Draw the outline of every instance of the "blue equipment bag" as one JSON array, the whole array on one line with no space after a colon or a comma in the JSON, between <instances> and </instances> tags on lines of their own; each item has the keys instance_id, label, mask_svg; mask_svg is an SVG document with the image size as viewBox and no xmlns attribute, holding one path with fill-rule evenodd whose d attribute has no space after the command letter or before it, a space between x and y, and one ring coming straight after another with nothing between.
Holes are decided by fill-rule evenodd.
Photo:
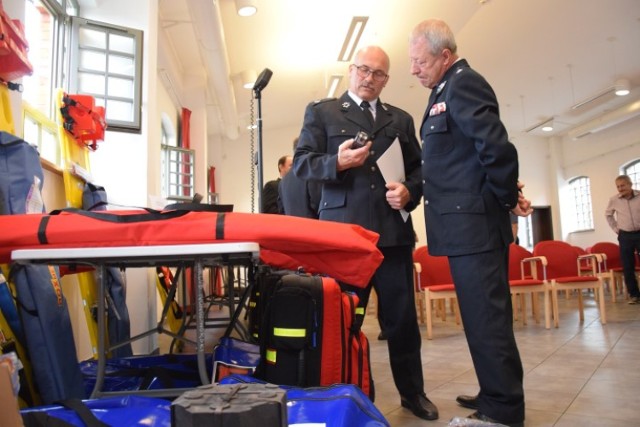
<instances>
[{"instance_id":1,"label":"blue equipment bag","mask_svg":"<svg viewBox=\"0 0 640 427\"><path fill-rule=\"evenodd\" d=\"M279 386L286 390L288 420L289 424L322 424L333 427L390 427L389 423L368 397L356 386L352 384L335 384L330 386L322 387L299 388L290 386ZM230 375L220 381L220 384L265 383L253 377L242 375Z\"/></svg>"},{"instance_id":2,"label":"blue equipment bag","mask_svg":"<svg viewBox=\"0 0 640 427\"><path fill-rule=\"evenodd\" d=\"M38 265L14 265L10 274L10 280L15 284L17 304L26 341L26 346L42 402L47 405L62 399L85 398L82 376L79 368L67 303L62 293L57 267Z\"/></svg>"},{"instance_id":3,"label":"blue equipment bag","mask_svg":"<svg viewBox=\"0 0 640 427\"><path fill-rule=\"evenodd\" d=\"M163 399L137 396L125 396L123 397L110 397L83 401L79 400L62 401L60 406L51 406L34 408L20 411L22 416L25 427L121 427L171 427L170 412L171 402Z\"/></svg>"},{"instance_id":4,"label":"blue equipment bag","mask_svg":"<svg viewBox=\"0 0 640 427\"><path fill-rule=\"evenodd\" d=\"M252 375L257 367L260 360L260 348L258 344L241 341L227 336L223 336L215 347L213 353L213 367L212 382L218 382L225 377L232 374L237 374Z\"/></svg>"},{"instance_id":5,"label":"blue equipment bag","mask_svg":"<svg viewBox=\"0 0 640 427\"><path fill-rule=\"evenodd\" d=\"M126 302L126 297L125 286L123 276L117 268L113 267L107 267L106 272L105 281L106 287L105 291L107 300L107 320L108 338L111 345L118 343L122 343L130 339L130 319ZM83 190L82 201L82 206L84 210L93 211L105 211L108 204L106 191L104 187L95 185L87 182ZM116 358L129 357L133 355L131 343L128 343L110 351L110 356Z\"/></svg>"},{"instance_id":6,"label":"blue equipment bag","mask_svg":"<svg viewBox=\"0 0 640 427\"><path fill-rule=\"evenodd\" d=\"M34 185L38 188L38 192L42 189L43 179L43 173L40 163L40 158L36 148L18 137L0 130L0 214L23 214L28 212L27 202L32 200L30 196L40 196L33 193Z\"/></svg>"},{"instance_id":7,"label":"blue equipment bag","mask_svg":"<svg viewBox=\"0 0 640 427\"><path fill-rule=\"evenodd\" d=\"M144 356L135 356L126 358L112 359L107 360L105 375L102 391L129 391L180 388L193 388L201 385L197 362L197 356L193 354L166 354L168 355ZM84 377L85 393L89 396L94 387L97 369L97 360L91 359L80 363L80 369ZM207 354L205 362L209 373L212 368L212 356Z\"/></svg>"},{"instance_id":8,"label":"blue equipment bag","mask_svg":"<svg viewBox=\"0 0 640 427\"><path fill-rule=\"evenodd\" d=\"M57 268L39 265L13 266L8 279L15 284L17 305L22 331L29 359L33 368L35 380L42 402L46 404L63 399L84 397L82 378L78 365L72 329L67 304L62 292ZM41 194L44 177L37 149L20 138L0 130L0 214L12 214L41 213L45 212Z\"/></svg>"}]
</instances>

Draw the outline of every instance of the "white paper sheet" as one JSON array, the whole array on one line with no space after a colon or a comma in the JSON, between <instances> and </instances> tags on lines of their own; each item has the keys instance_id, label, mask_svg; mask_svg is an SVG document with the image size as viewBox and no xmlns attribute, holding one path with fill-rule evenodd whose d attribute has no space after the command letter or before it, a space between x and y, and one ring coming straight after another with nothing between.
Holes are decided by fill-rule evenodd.
<instances>
[{"instance_id":1,"label":"white paper sheet","mask_svg":"<svg viewBox=\"0 0 640 427\"><path fill-rule=\"evenodd\" d=\"M377 162L379 168L386 183L387 182L404 182L406 177L405 178L404 161L399 141L397 137L391 145L380 157ZM409 217L409 213L401 208L400 213L405 223Z\"/></svg>"}]
</instances>

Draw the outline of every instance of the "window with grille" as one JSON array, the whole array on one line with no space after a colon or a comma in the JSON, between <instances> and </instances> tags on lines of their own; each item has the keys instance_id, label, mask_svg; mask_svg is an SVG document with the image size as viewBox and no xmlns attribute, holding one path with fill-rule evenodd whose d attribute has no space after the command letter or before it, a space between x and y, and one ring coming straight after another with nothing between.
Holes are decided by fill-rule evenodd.
<instances>
[{"instance_id":1,"label":"window with grille","mask_svg":"<svg viewBox=\"0 0 640 427\"><path fill-rule=\"evenodd\" d=\"M139 132L141 128L142 31L73 17L71 46L73 50L70 82L71 92L94 96L96 105L105 107L107 124L110 130Z\"/></svg>"},{"instance_id":2,"label":"window with grille","mask_svg":"<svg viewBox=\"0 0 640 427\"><path fill-rule=\"evenodd\" d=\"M630 177L632 183L632 187L637 190L640 190L640 159L633 161L626 165L622 169L622 173Z\"/></svg>"},{"instance_id":3,"label":"window with grille","mask_svg":"<svg viewBox=\"0 0 640 427\"><path fill-rule=\"evenodd\" d=\"M163 194L168 200L185 201L192 201L194 194L194 178L195 156L194 150L176 147L162 144L162 172Z\"/></svg>"},{"instance_id":4,"label":"window with grille","mask_svg":"<svg viewBox=\"0 0 640 427\"><path fill-rule=\"evenodd\" d=\"M593 230L593 216L590 186L590 179L585 176L581 176L571 179L569 182L569 187L571 200L573 200L574 210L572 231L578 231Z\"/></svg>"}]
</instances>

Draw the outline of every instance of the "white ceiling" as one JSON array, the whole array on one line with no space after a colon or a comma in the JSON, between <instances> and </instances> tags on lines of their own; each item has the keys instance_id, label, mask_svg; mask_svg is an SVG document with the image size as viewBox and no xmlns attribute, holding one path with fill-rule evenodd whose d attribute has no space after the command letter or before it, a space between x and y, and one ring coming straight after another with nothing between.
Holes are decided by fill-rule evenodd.
<instances>
[{"instance_id":1,"label":"white ceiling","mask_svg":"<svg viewBox=\"0 0 640 427\"><path fill-rule=\"evenodd\" d=\"M390 80L382 95L383 100L409 111L419 121L429 94L409 72L407 45L409 31L422 19L437 17L447 21L456 35L459 53L492 84L501 106L502 117L512 138L548 117L555 117L556 129L552 134L559 135L580 124L627 105L640 98L640 0L363 0L256 0L259 12L251 17L238 17L233 0L160 0L161 29L173 46L173 53L182 65L183 79L204 75L207 81L208 131L210 136L233 137L233 129L243 129L249 124L251 91L242 88L234 82L233 76L251 68L258 73L268 67L274 74L262 94L263 129L300 126L307 103L326 96L329 77L333 74L346 74L348 63L338 62L337 58L352 17L367 16L368 21L359 45L378 44L387 51L391 60ZM629 96L619 98L610 93L574 111L570 107L612 86L618 77L630 80L633 90ZM337 94L346 89L346 77ZM214 45L218 36L224 46ZM538 129L529 134L544 135ZM219 17L222 27L215 21Z\"/></svg>"}]
</instances>

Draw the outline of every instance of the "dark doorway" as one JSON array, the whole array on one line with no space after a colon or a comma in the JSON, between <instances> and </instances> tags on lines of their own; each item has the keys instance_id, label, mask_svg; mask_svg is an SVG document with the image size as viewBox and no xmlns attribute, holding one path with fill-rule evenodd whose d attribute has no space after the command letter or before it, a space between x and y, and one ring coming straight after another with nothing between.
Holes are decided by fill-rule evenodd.
<instances>
[{"instance_id":1,"label":"dark doorway","mask_svg":"<svg viewBox=\"0 0 640 427\"><path fill-rule=\"evenodd\" d=\"M551 207L549 206L533 206L533 212L531 215L531 228L533 243L534 247L539 241L548 240L553 240L553 229Z\"/></svg>"}]
</instances>

